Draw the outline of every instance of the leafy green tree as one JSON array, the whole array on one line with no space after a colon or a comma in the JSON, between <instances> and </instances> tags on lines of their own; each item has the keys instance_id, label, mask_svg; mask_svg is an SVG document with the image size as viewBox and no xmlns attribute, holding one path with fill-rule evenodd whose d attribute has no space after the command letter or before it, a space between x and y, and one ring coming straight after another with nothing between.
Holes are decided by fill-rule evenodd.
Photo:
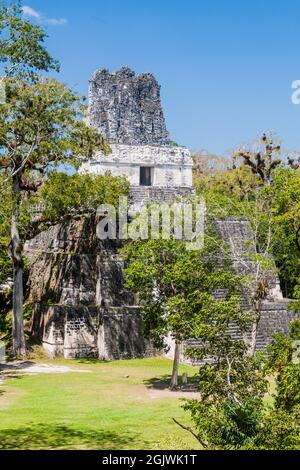
<instances>
[{"instance_id":1,"label":"leafy green tree","mask_svg":"<svg viewBox=\"0 0 300 470\"><path fill-rule=\"evenodd\" d=\"M25 97L24 90L38 80L38 73L42 71L59 70L59 64L49 54L43 45L46 35L42 29L25 20L22 15L21 2L13 2L8 6L1 2L0 7L0 62L4 68L4 73L0 82L1 91L0 128L0 173L6 173L11 178L12 196L13 205L11 211L11 257L13 264L14 288L13 302L14 318L13 325L14 351L16 355L26 355L26 350L23 323L23 262L21 254L22 248L18 227L21 189L20 184L21 173L26 172L27 155L31 146L24 139L25 135L18 137L16 128L17 118L22 126L23 113L14 109L20 105L23 97L22 106L25 114L26 107L31 108L30 96ZM22 156L16 154L22 147L24 152ZM19 91L20 80L24 81Z\"/></svg>"},{"instance_id":2,"label":"leafy green tree","mask_svg":"<svg viewBox=\"0 0 300 470\"><path fill-rule=\"evenodd\" d=\"M291 412L296 409L300 409L300 320L296 320L290 324L290 335L287 337L281 333L274 334L274 339L269 347L268 354L268 363L270 368L273 373L276 373L276 391L275 404L277 409L282 409L287 412Z\"/></svg>"},{"instance_id":3,"label":"leafy green tree","mask_svg":"<svg viewBox=\"0 0 300 470\"><path fill-rule=\"evenodd\" d=\"M290 333L287 337L280 333L275 335L273 341L268 349L267 361L268 371L272 373L275 377L276 390L274 396L274 406L270 409L265 409L259 431L255 437L252 447L260 449L287 450L300 449L300 370L299 353L300 331L300 321L296 320L290 324Z\"/></svg>"},{"instance_id":4,"label":"leafy green tree","mask_svg":"<svg viewBox=\"0 0 300 470\"><path fill-rule=\"evenodd\" d=\"M28 79L35 79L38 71L47 72L51 70L59 71L59 63L51 57L44 46L44 42L47 36L43 29L39 26L27 21L22 14L21 1L12 2L8 7L2 0L0 3L0 63L4 64L4 69L6 77L18 76Z\"/></svg>"},{"instance_id":5,"label":"leafy green tree","mask_svg":"<svg viewBox=\"0 0 300 470\"><path fill-rule=\"evenodd\" d=\"M197 341L197 347L192 347L187 350L187 354L192 360L200 363L198 377L199 400L187 400L183 408L191 413L192 418L196 431L190 429L203 447L215 449L238 449L249 444L258 431L263 409L263 397L267 389L266 371L260 359L249 355L247 342L245 336L253 321L251 312L243 312L236 297L224 301L221 309L219 305L209 313L209 305L207 315L198 314L192 335ZM182 427L186 427L177 422Z\"/></svg>"},{"instance_id":6,"label":"leafy green tree","mask_svg":"<svg viewBox=\"0 0 300 470\"><path fill-rule=\"evenodd\" d=\"M208 335L218 335L226 330L227 321L234 321L236 316L243 315L240 306L238 297L235 295L240 279L231 272L220 268L211 251L206 246L204 252L187 250L184 241L160 240L143 240L127 245L126 252L127 266L125 270L126 286L138 294L139 301L144 322L145 335L152 340L158 348L166 347L165 339L170 334L175 343L172 377L170 385L171 389L176 388L178 384L178 369L180 354L180 346L183 341L194 336L198 328L206 328ZM219 288L226 288L228 294L224 300L217 300L212 293ZM223 319L219 329L211 326L218 317ZM200 322L200 318L205 318L206 324Z\"/></svg>"},{"instance_id":7,"label":"leafy green tree","mask_svg":"<svg viewBox=\"0 0 300 470\"><path fill-rule=\"evenodd\" d=\"M114 177L109 174L99 176L87 174L79 174L69 175L63 172L52 171L44 181L42 186L37 196L37 202L40 206L40 213L37 219L38 231L43 223L47 225L58 223L75 214L94 214L101 204L111 204L117 208L120 196L129 194L129 182L123 177Z\"/></svg>"},{"instance_id":8,"label":"leafy green tree","mask_svg":"<svg viewBox=\"0 0 300 470\"><path fill-rule=\"evenodd\" d=\"M249 292L253 308L256 313L256 318L252 327L252 338L249 350L254 354L262 301L267 298L270 290L269 280L272 274L278 273L285 296L298 298L298 284L300 264L299 247L299 168L290 158L284 158L278 139L270 134L263 134L262 138L252 145L242 147L234 153L234 163L232 169L214 170L209 174L198 175L196 181L198 194L205 198L208 213L217 218L225 219L230 216L239 219L247 219L253 236L253 243L244 246L244 260L245 269L252 272L252 286Z\"/></svg>"},{"instance_id":9,"label":"leafy green tree","mask_svg":"<svg viewBox=\"0 0 300 470\"><path fill-rule=\"evenodd\" d=\"M207 354L203 347L202 363L199 372L199 382L200 400L187 400L183 407L191 413L195 431L176 422L191 433L202 443L203 447L213 449L265 449L269 450L300 449L299 417L300 401L300 367L299 362L295 361L295 341L299 341L300 324L299 320L291 324L291 332L289 337L279 334L275 335L274 340L270 346L266 357L260 354L253 358L246 355L246 344L240 343L240 348L235 344L231 350L230 360L228 360L228 352L224 349L220 348L214 337L210 340L210 349ZM275 375L276 385L276 391L273 404L268 406L264 403L263 398L268 386L267 376L271 373ZM198 358L201 353L191 350L189 356ZM204 362L209 359L209 363Z\"/></svg>"},{"instance_id":10,"label":"leafy green tree","mask_svg":"<svg viewBox=\"0 0 300 470\"><path fill-rule=\"evenodd\" d=\"M86 126L82 119L82 109L80 99L70 90L55 80L51 79L41 79L34 84L12 79L6 79L6 102L0 105L0 136L1 168L11 183L13 203L11 218L11 232L10 255L13 264L14 282L13 309L14 313L13 332L13 349L15 355L24 355L26 350L24 337L22 316L23 294L23 241L19 229L21 207L31 194L37 191L41 183L40 179L51 166L64 162L75 163L78 155L90 157L97 148L103 148L103 139L96 131Z\"/></svg>"},{"instance_id":11,"label":"leafy green tree","mask_svg":"<svg viewBox=\"0 0 300 470\"><path fill-rule=\"evenodd\" d=\"M10 218L12 203L11 188L6 178L0 175L0 192L1 196L0 213L0 340L4 340L8 334L10 327L7 317L8 311L11 307L11 288L12 270L11 261L9 257L7 248L10 240Z\"/></svg>"},{"instance_id":12,"label":"leafy green tree","mask_svg":"<svg viewBox=\"0 0 300 470\"><path fill-rule=\"evenodd\" d=\"M287 338L283 335L277 335L268 353L269 358L267 364L255 355L255 340L262 302L268 294L268 282L265 275L274 268L272 255L280 269L281 279L285 278L290 285L295 285L299 271L299 258L297 245L299 206L299 172L295 165L290 169L285 166L280 147L265 134L258 146L247 150L244 148L235 154L236 158L232 169L224 169L196 176L197 193L206 199L207 211L212 217L224 219L230 216L243 219L247 219L252 230L254 244L245 247L244 254L245 270L250 269L249 261L256 269L252 278L252 304L255 315L252 320L252 335L251 348L249 352L246 336L239 349L233 346L231 358L232 363L227 361L228 354L213 337L209 343L212 349L216 346L216 360L211 362L212 352L204 348L190 352L192 359L199 359L202 363L199 374L200 399L186 403L185 408L191 412L196 431L181 425L185 429L189 430L205 447L219 449L295 449L300 447L299 424L299 364L292 362L293 352L292 337L295 341L298 329L293 324L291 337ZM262 400L267 387L266 374L270 372L276 376L276 392L274 406L269 409ZM228 393L228 370L234 393ZM296 285L294 297L300 296Z\"/></svg>"},{"instance_id":13,"label":"leafy green tree","mask_svg":"<svg viewBox=\"0 0 300 470\"><path fill-rule=\"evenodd\" d=\"M289 413L281 409L272 408L268 410L265 410L257 433L255 437L249 445L242 448L245 450L300 450L299 419L299 413Z\"/></svg>"},{"instance_id":14,"label":"leafy green tree","mask_svg":"<svg viewBox=\"0 0 300 470\"><path fill-rule=\"evenodd\" d=\"M7 251L7 247L9 242L10 217L12 200L11 193L11 188L6 178L0 175L0 192L1 196L0 215L0 285L10 277L11 277L11 262L8 255Z\"/></svg>"},{"instance_id":15,"label":"leafy green tree","mask_svg":"<svg viewBox=\"0 0 300 470\"><path fill-rule=\"evenodd\" d=\"M54 79L43 79L37 74L42 71L57 70L58 64L45 49L43 43L46 36L42 29L23 19L19 2L7 7L0 5L0 61L5 65L5 75L2 80L5 87L5 98L0 105L0 172L5 174L11 183L13 204L11 214L11 231L10 256L12 261L14 282L13 303L13 351L16 356L25 355L26 351L23 322L23 242L19 228L21 207L28 196L37 190L40 184L38 175L43 175L48 168L62 162L74 162L78 156L91 157L95 149L104 149L104 142L101 136L94 130L85 125L83 118L84 111L81 99L69 89Z\"/></svg>"},{"instance_id":16,"label":"leafy green tree","mask_svg":"<svg viewBox=\"0 0 300 470\"><path fill-rule=\"evenodd\" d=\"M280 272L282 284L286 296L292 297L294 294L297 299L297 293L295 289L298 283L300 268L300 171L287 168L281 168L274 172L272 186L270 193L272 200L275 239L273 255Z\"/></svg>"},{"instance_id":17,"label":"leafy green tree","mask_svg":"<svg viewBox=\"0 0 300 470\"><path fill-rule=\"evenodd\" d=\"M239 218L247 218L253 232L258 254L268 253L275 261L278 271L282 288L286 297L292 297L294 290L297 286L299 275L299 190L299 165L296 157L290 157L288 153L284 156L278 137L266 132L261 138L253 144L241 147L233 155L233 168L214 168L201 174L197 173L195 180L197 190L206 200L208 211L217 217L224 218L231 216ZM294 294L297 299L296 290Z\"/></svg>"},{"instance_id":18,"label":"leafy green tree","mask_svg":"<svg viewBox=\"0 0 300 470\"><path fill-rule=\"evenodd\" d=\"M231 252L229 256L233 259L239 259L245 273L249 274L249 283L245 286L254 312L251 339L249 343L249 354L254 356L256 347L257 333L262 303L267 297L269 293L269 276L276 271L275 263L271 256L275 239L273 227L272 198L268 187L264 186L258 177L253 175L246 166L217 175L209 184L198 188L198 194L205 198L208 213L211 218L225 220L229 217L234 217L238 220L247 220L252 237L242 246L242 253L235 243L231 243Z\"/></svg>"}]
</instances>

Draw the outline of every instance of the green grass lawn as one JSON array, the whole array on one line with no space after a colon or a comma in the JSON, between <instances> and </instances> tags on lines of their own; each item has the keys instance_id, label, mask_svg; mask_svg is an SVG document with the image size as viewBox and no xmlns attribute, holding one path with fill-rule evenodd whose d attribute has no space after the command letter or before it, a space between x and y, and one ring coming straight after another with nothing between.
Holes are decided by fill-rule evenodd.
<instances>
[{"instance_id":1,"label":"green grass lawn","mask_svg":"<svg viewBox=\"0 0 300 470\"><path fill-rule=\"evenodd\" d=\"M75 372L55 374L20 375L7 379L0 387L0 449L187 449L199 449L198 443L189 433L181 429L172 421L173 417L186 424L190 424L189 415L181 409L181 400L168 391L164 382L170 374L172 364L170 360L163 358L146 359L125 361L116 361L108 363L93 361L73 361L55 360L46 362L53 364L70 366ZM180 372L188 371L191 377L197 369L187 366L181 366ZM80 368L91 372L80 372Z\"/></svg>"}]
</instances>

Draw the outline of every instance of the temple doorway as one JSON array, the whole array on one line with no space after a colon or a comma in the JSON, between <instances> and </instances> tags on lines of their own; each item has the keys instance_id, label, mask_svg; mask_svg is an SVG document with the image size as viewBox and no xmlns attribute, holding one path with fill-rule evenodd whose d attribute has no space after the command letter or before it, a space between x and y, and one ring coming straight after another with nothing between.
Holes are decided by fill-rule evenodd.
<instances>
[{"instance_id":1,"label":"temple doorway","mask_svg":"<svg viewBox=\"0 0 300 470\"><path fill-rule=\"evenodd\" d=\"M151 167L140 167L140 185L143 186L152 186L153 184L153 168Z\"/></svg>"}]
</instances>

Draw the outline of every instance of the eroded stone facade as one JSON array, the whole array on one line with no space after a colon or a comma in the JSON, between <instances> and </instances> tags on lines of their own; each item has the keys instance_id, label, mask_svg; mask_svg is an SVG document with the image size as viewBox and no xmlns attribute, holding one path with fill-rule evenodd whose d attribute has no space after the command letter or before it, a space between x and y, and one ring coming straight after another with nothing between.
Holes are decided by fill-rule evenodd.
<instances>
[{"instance_id":1,"label":"eroded stone facade","mask_svg":"<svg viewBox=\"0 0 300 470\"><path fill-rule=\"evenodd\" d=\"M32 334L41 341L46 351L52 356L62 356L69 358L90 356L106 360L151 356L157 353L149 342L144 339L141 315L134 295L125 289L123 275L124 262L119 253L121 242L117 240L99 241L96 236L96 219L92 217L66 221L64 224L52 227L26 244L25 250L30 262L30 301L35 305L32 323ZM278 289L278 277L270 272L270 294L263 304L257 339L257 349L265 349L272 339L273 333L280 331L287 334L290 320L299 317L299 313L290 310L287 299L283 299ZM230 246L236 269L239 273L245 263L243 252L251 239L251 231L246 221L227 220L215 222L222 240ZM241 303L246 310L250 309L249 299L246 292ZM232 336L241 339L233 324L231 330ZM187 344L183 344L181 361L186 361L184 351ZM221 289L214 294L221 299L224 294ZM251 273L252 269L250 262L247 273ZM169 354L172 354L172 341L170 341L171 348ZM194 344L192 339L187 345Z\"/></svg>"},{"instance_id":2,"label":"eroded stone facade","mask_svg":"<svg viewBox=\"0 0 300 470\"><path fill-rule=\"evenodd\" d=\"M90 82L89 105L89 124L99 130L110 144L112 152L106 155L100 152L95 155L91 160L83 164L80 169L80 173L104 174L108 172L114 176L125 176L133 188L146 187L177 188L179 193L180 188L192 188L192 172L193 162L189 150L183 147L171 145L169 140L160 99L160 87L152 74L145 74L137 75L130 69L124 67L111 75L106 69L97 71L93 76Z\"/></svg>"},{"instance_id":3,"label":"eroded stone facade","mask_svg":"<svg viewBox=\"0 0 300 470\"><path fill-rule=\"evenodd\" d=\"M96 220L92 217L68 220L63 224L52 227L26 244L25 250L30 262L30 301L35 305L32 323L32 334L39 339L51 356L78 357L91 356L106 360L146 356L156 354L151 344L144 339L141 316L134 296L124 288L123 275L124 263L119 253L121 242L117 240L99 241L96 236ZM89 121L92 126L100 130L111 145L112 151L108 156L98 152L90 161L83 164L79 171L97 174L109 172L115 176L126 176L130 182L132 208L136 211L150 200L167 201L192 194L192 169L193 163L190 153L187 149L170 145L160 101L160 87L152 74L135 75L129 68L124 68L112 75L106 70L100 70L94 74L90 83ZM264 348L270 343L273 333L280 331L287 332L289 323L293 316L282 296L277 275L270 271L269 276L270 293L263 307L258 334L258 348ZM215 222L221 239L229 245L236 271L253 274L253 265L244 257L245 246L248 250L253 238L247 221L228 220ZM242 301L245 309L250 308L246 292ZM223 292L215 292L222 299ZM232 326L231 335L237 334ZM183 343L182 360L185 359Z\"/></svg>"},{"instance_id":4,"label":"eroded stone facade","mask_svg":"<svg viewBox=\"0 0 300 470\"><path fill-rule=\"evenodd\" d=\"M173 187L179 188L182 187L192 188L192 174L193 162L189 151L182 147L172 147L166 146L162 147L145 145L141 146L136 145L132 146L121 144L111 144L112 153L106 155L99 153L92 159L81 166L80 173L104 174L108 172L115 176L125 176L129 181L131 186L141 186L141 168L151 168L151 182L150 186L166 188Z\"/></svg>"},{"instance_id":5,"label":"eroded stone facade","mask_svg":"<svg viewBox=\"0 0 300 470\"><path fill-rule=\"evenodd\" d=\"M169 136L166 126L160 99L160 86L153 75L149 73L138 75L126 66L114 73L109 73L108 69L102 69L95 72L90 80L89 95L89 117L91 126L97 128L109 142L133 145L167 145L169 141Z\"/></svg>"},{"instance_id":6,"label":"eroded stone facade","mask_svg":"<svg viewBox=\"0 0 300 470\"><path fill-rule=\"evenodd\" d=\"M32 333L43 345L46 351L53 357L62 356L66 358L93 357L105 360L120 359L153 355L154 351L150 344L144 340L142 332L142 321L133 295L124 288L123 277L124 262L118 252L121 243L116 240L99 241L96 236L96 221L93 217L89 219L70 220L62 225L55 225L26 244L25 250L30 262L30 276L29 280L30 300L34 305L34 314L32 320Z\"/></svg>"}]
</instances>

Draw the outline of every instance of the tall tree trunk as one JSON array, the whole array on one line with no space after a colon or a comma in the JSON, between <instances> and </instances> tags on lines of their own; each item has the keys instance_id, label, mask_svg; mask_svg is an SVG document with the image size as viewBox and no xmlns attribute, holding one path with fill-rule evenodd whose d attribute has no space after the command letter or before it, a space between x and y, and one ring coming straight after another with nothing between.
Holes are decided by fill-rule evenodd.
<instances>
[{"instance_id":1,"label":"tall tree trunk","mask_svg":"<svg viewBox=\"0 0 300 470\"><path fill-rule=\"evenodd\" d=\"M179 370L180 352L180 342L177 340L175 340L175 347L173 363L172 378L171 377L170 389L173 390L177 389L178 385L178 374Z\"/></svg>"},{"instance_id":2,"label":"tall tree trunk","mask_svg":"<svg viewBox=\"0 0 300 470\"><path fill-rule=\"evenodd\" d=\"M14 356L19 357L26 356L26 346L24 330L23 315L23 302L24 298L23 287L23 271L22 248L18 227L19 215L19 201L20 195L19 178L18 175L14 177L13 184L14 203L13 208L11 226L11 257L13 265L13 279L14 283L13 288L13 326L12 330L13 348L13 352Z\"/></svg>"},{"instance_id":3,"label":"tall tree trunk","mask_svg":"<svg viewBox=\"0 0 300 470\"><path fill-rule=\"evenodd\" d=\"M259 304L260 305L256 305L256 316L255 320L252 325L251 338L249 348L249 355L250 357L254 357L255 356L257 340L258 326L261 316L261 305Z\"/></svg>"}]
</instances>

